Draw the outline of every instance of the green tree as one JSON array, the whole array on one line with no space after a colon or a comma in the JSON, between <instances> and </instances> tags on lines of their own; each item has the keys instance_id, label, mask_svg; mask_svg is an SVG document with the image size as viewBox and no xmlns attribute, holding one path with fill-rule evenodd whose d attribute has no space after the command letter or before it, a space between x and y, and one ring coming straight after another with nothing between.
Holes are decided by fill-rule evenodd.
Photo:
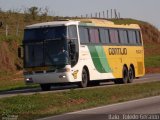
<instances>
[{"instance_id":1,"label":"green tree","mask_svg":"<svg viewBox=\"0 0 160 120\"><path fill-rule=\"evenodd\" d=\"M28 11L30 15L31 15L33 20L35 20L38 15L39 11L38 7L34 7L36 6L29 8Z\"/></svg>"}]
</instances>

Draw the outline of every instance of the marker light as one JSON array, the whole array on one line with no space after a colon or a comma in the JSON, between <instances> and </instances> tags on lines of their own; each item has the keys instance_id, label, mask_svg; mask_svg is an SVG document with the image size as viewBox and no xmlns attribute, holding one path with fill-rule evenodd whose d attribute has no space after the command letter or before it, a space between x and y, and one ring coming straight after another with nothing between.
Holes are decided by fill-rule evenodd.
<instances>
[{"instance_id":1,"label":"marker light","mask_svg":"<svg viewBox=\"0 0 160 120\"><path fill-rule=\"evenodd\" d=\"M26 78L26 83L33 83L33 79L31 78Z\"/></svg>"}]
</instances>

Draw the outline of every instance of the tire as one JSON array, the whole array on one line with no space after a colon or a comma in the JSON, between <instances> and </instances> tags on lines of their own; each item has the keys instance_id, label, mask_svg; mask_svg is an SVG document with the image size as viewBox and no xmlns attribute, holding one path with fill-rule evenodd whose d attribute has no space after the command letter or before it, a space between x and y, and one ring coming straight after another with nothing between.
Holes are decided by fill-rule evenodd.
<instances>
[{"instance_id":1,"label":"tire","mask_svg":"<svg viewBox=\"0 0 160 120\"><path fill-rule=\"evenodd\" d=\"M49 84L40 84L42 92L43 91L49 91L51 89L51 85Z\"/></svg>"},{"instance_id":2,"label":"tire","mask_svg":"<svg viewBox=\"0 0 160 120\"><path fill-rule=\"evenodd\" d=\"M122 78L118 79L115 79L114 82L116 84L126 84L128 81L128 70L126 66L124 66L122 72Z\"/></svg>"},{"instance_id":3,"label":"tire","mask_svg":"<svg viewBox=\"0 0 160 120\"><path fill-rule=\"evenodd\" d=\"M132 83L134 79L134 70L131 66L129 70L128 76L129 80L128 78L128 83Z\"/></svg>"},{"instance_id":4,"label":"tire","mask_svg":"<svg viewBox=\"0 0 160 120\"><path fill-rule=\"evenodd\" d=\"M122 84L124 84L128 83L128 78L129 80L128 74L128 70L126 66L124 66L123 69L122 74L123 78L121 80Z\"/></svg>"},{"instance_id":5,"label":"tire","mask_svg":"<svg viewBox=\"0 0 160 120\"><path fill-rule=\"evenodd\" d=\"M86 69L83 69L82 72L82 80L79 85L81 88L84 88L88 86L89 79L89 75Z\"/></svg>"}]
</instances>

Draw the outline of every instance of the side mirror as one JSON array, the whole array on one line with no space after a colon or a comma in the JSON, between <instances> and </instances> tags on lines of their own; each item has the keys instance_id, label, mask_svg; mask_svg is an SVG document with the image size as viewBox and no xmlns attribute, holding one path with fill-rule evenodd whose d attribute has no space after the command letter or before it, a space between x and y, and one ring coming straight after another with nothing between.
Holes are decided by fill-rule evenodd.
<instances>
[{"instance_id":1,"label":"side mirror","mask_svg":"<svg viewBox=\"0 0 160 120\"><path fill-rule=\"evenodd\" d=\"M22 59L23 59L23 55L22 52L23 54L22 47L23 46L19 46L18 49L18 57Z\"/></svg>"}]
</instances>

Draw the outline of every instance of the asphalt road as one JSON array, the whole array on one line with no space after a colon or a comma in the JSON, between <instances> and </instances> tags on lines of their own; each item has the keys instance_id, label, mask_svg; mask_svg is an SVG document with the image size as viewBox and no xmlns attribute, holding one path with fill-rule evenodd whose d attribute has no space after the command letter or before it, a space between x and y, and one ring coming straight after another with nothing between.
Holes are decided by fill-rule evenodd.
<instances>
[{"instance_id":1,"label":"asphalt road","mask_svg":"<svg viewBox=\"0 0 160 120\"><path fill-rule=\"evenodd\" d=\"M6 91L0 92L0 98L10 97L20 95L31 95L37 93L43 94L48 93L52 93L59 92L68 91L72 88L73 89L92 89L98 87L104 87L115 86L114 82L106 82L101 84L100 85L100 86L89 87L85 88L79 88L75 85L60 86L52 87L51 91L41 91L41 89L39 88L34 88L24 89L18 90ZM160 74L148 74L143 77L138 79L135 79L133 83L132 84L142 83L146 82L155 81L160 81Z\"/></svg>"},{"instance_id":2,"label":"asphalt road","mask_svg":"<svg viewBox=\"0 0 160 120\"><path fill-rule=\"evenodd\" d=\"M156 96L156 97L145 98L143 99L126 102L115 104L105 106L101 107L79 111L65 114L51 117L40 119L38 120L132 120L160 120L160 96Z\"/></svg>"}]
</instances>

